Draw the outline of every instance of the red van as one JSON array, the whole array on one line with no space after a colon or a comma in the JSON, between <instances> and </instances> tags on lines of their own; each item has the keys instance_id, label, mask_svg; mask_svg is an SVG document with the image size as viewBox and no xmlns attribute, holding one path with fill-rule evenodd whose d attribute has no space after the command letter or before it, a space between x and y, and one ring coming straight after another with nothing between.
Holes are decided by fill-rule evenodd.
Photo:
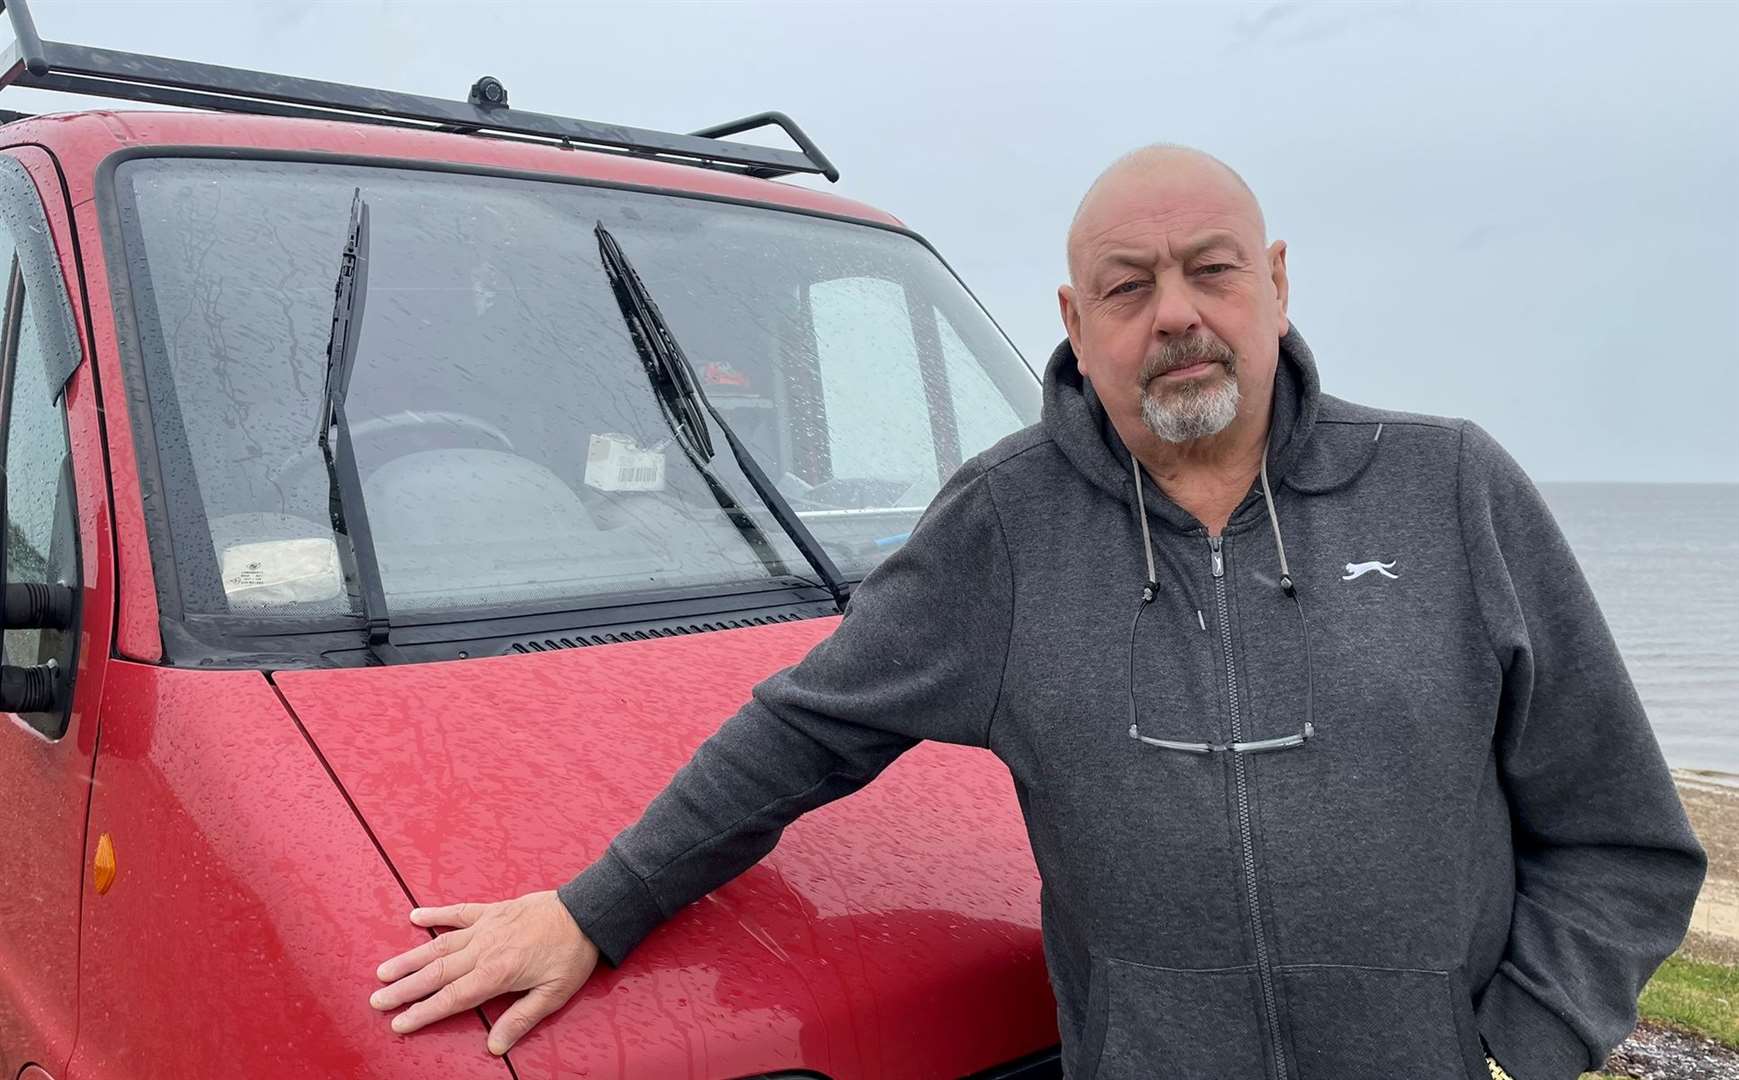
<instances>
[{"instance_id":1,"label":"red van","mask_svg":"<svg viewBox=\"0 0 1739 1080\"><path fill-rule=\"evenodd\" d=\"M1006 772L987 752L920 746L863 793L804 818L753 871L677 916L500 1060L485 1052L486 1026L507 1001L402 1038L368 1004L376 964L425 936L406 919L412 905L503 898L555 885L594 859L761 678L795 661L833 628L853 585L899 545L938 486L964 459L1037 416L1038 382L981 308L926 242L880 211L774 178L836 172L801 129L777 113L680 136L512 109L499 82L483 79L461 103L42 41L23 0L4 0L14 37L0 82L181 108L5 118L0 130L0 238L9 267L3 333L4 666L0 687L0 1077L1056 1077L1056 1025L1039 937L1037 877ZM797 150L757 147L729 137L772 123Z\"/></svg>"}]
</instances>

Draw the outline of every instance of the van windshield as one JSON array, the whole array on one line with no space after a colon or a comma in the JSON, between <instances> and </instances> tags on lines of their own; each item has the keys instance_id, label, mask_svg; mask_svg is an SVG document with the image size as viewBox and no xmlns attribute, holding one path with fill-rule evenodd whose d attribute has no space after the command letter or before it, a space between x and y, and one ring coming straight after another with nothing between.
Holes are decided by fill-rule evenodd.
<instances>
[{"instance_id":1,"label":"van windshield","mask_svg":"<svg viewBox=\"0 0 1739 1080\"><path fill-rule=\"evenodd\" d=\"M848 579L859 578L900 544L929 500L961 461L1037 417L1038 383L972 297L926 246L896 231L775 209L554 181L322 163L142 157L116 169L117 205L168 535L151 537L173 566L183 612L303 617L353 613L334 542L325 462L316 440L337 272L356 191L371 210L368 292L346 407L388 606L394 616L586 604L610 595L763 584L770 578L814 579L809 566L727 452L708 464L731 498L723 500L677 443L600 261L596 226L604 224L640 273L713 403Z\"/></svg>"}]
</instances>

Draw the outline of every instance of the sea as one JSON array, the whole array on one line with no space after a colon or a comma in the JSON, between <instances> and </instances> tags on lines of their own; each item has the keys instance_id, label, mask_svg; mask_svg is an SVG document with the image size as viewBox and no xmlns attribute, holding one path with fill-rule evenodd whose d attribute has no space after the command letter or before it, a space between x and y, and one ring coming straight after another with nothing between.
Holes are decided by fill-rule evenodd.
<instances>
[{"instance_id":1,"label":"sea","mask_svg":"<svg viewBox=\"0 0 1739 1080\"><path fill-rule=\"evenodd\" d=\"M1598 600L1644 704L1667 761L1673 768L1725 774L1721 779L1739 784L1739 484L1541 483L1539 487L1569 541Z\"/></svg>"}]
</instances>

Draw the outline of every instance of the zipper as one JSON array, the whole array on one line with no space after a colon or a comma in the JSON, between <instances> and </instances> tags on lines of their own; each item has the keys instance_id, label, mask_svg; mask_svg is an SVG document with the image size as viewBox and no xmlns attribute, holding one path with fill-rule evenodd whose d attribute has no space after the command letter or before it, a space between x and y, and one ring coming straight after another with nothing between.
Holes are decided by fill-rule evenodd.
<instances>
[{"instance_id":1,"label":"zipper","mask_svg":"<svg viewBox=\"0 0 1739 1080\"><path fill-rule=\"evenodd\" d=\"M1283 1080L1289 1072L1280 1034L1277 1000L1258 892L1246 764L1242 753L1232 753L1243 862L1256 951L1257 967L1267 1025L1279 1077ZM1209 540L1211 563L1227 680L1232 742L1242 742L1243 736L1239 694L1230 626L1222 536L1210 536Z\"/></svg>"}]
</instances>

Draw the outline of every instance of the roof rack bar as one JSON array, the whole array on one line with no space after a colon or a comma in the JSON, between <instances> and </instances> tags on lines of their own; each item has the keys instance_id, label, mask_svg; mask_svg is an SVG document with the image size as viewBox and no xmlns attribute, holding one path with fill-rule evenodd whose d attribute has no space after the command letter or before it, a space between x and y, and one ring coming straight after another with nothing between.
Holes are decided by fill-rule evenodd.
<instances>
[{"instance_id":1,"label":"roof rack bar","mask_svg":"<svg viewBox=\"0 0 1739 1080\"><path fill-rule=\"evenodd\" d=\"M419 126L388 116L344 113L304 106L286 105L268 101L249 101L244 109L238 110L233 99L221 95L142 84L131 84L55 72L20 84L33 88L84 96L118 98L145 103L214 111L244 111L250 114L290 118L334 120L406 127ZM426 130L439 130L431 125Z\"/></svg>"},{"instance_id":2,"label":"roof rack bar","mask_svg":"<svg viewBox=\"0 0 1739 1080\"><path fill-rule=\"evenodd\" d=\"M601 148L768 177L815 172L837 181L838 171L796 124L780 113L768 113L706 130L722 136L776 123L803 149L799 152L727 141L712 134L678 134L567 118L505 107L484 105L92 47L43 40L37 35L26 0L0 0L0 10L8 16L17 40L0 55L0 88L12 85L150 103L248 113L384 123L476 133L499 133Z\"/></svg>"},{"instance_id":3,"label":"roof rack bar","mask_svg":"<svg viewBox=\"0 0 1739 1080\"><path fill-rule=\"evenodd\" d=\"M343 120L359 114L429 125L448 125L476 131L498 131L636 151L765 168L777 175L823 170L800 153L718 140L575 120L507 108L485 108L461 102L170 59L45 41L40 43L49 72L38 76L24 65L16 45L0 58L0 86L5 83L137 101L279 115L310 115L270 107L288 105L316 111L325 118ZM8 0L8 8L15 8L21 0Z\"/></svg>"},{"instance_id":4,"label":"roof rack bar","mask_svg":"<svg viewBox=\"0 0 1739 1080\"><path fill-rule=\"evenodd\" d=\"M830 181L837 182L839 175L838 170L800 127L785 113L777 111L767 111L736 120L710 126L690 133L694 136L714 139L746 132L767 126L778 126L795 142L806 156L817 166L820 174Z\"/></svg>"},{"instance_id":5,"label":"roof rack bar","mask_svg":"<svg viewBox=\"0 0 1739 1080\"><path fill-rule=\"evenodd\" d=\"M335 120L415 130L454 131L453 127L439 127L414 124L397 117L356 113L340 113L308 107L253 101L245 109L249 114L303 119ZM186 108L221 111L237 111L231 99L199 92L123 83L127 88L127 100ZM34 88L87 96L114 97L106 83L81 77L50 74L29 83ZM673 162L757 177L773 175L771 171L717 161L702 162L671 158ZM0 124L31 118L39 114L0 109ZM649 156L632 151L599 146L590 148L595 152L626 156ZM498 137L514 141L524 141L524 136L505 134ZM535 140L548 145L546 140Z\"/></svg>"},{"instance_id":6,"label":"roof rack bar","mask_svg":"<svg viewBox=\"0 0 1739 1080\"><path fill-rule=\"evenodd\" d=\"M27 6L22 0L0 0L0 10L8 15L13 28L18 52L25 67L31 73L37 75L47 74L49 68L43 53L43 44Z\"/></svg>"}]
</instances>

